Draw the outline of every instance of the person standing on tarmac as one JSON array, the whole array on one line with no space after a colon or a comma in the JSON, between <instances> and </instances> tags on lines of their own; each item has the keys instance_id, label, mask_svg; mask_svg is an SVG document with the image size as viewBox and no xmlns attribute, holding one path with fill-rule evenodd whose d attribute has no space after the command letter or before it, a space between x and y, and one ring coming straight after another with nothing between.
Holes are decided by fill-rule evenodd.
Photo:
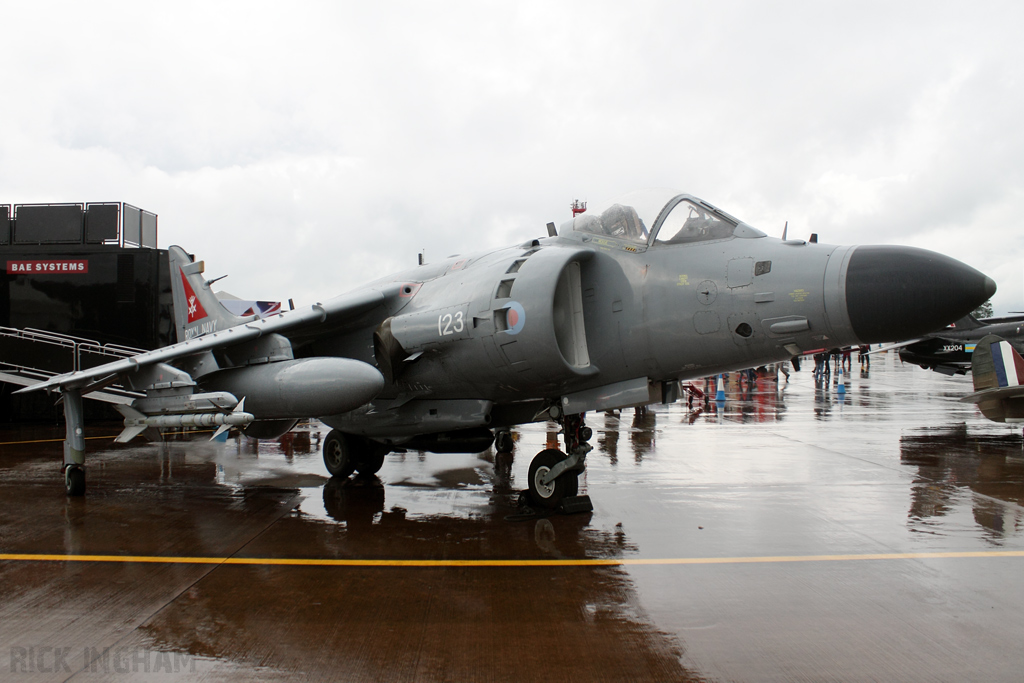
<instances>
[{"instance_id":1,"label":"person standing on tarmac","mask_svg":"<svg viewBox=\"0 0 1024 683\"><path fill-rule=\"evenodd\" d=\"M816 382L827 381L830 374L829 359L828 353L821 352L814 355L815 366L814 373L814 378Z\"/></svg>"}]
</instances>

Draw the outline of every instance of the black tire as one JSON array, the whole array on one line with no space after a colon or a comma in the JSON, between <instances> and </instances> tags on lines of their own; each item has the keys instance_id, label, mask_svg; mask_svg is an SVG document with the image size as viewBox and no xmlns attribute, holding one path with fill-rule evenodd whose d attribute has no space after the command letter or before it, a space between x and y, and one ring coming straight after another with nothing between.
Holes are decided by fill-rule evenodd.
<instances>
[{"instance_id":1,"label":"black tire","mask_svg":"<svg viewBox=\"0 0 1024 683\"><path fill-rule=\"evenodd\" d=\"M69 466L65 473L65 478L66 492L68 496L74 496L78 497L84 495L86 488L84 468L76 466Z\"/></svg>"},{"instance_id":2,"label":"black tire","mask_svg":"<svg viewBox=\"0 0 1024 683\"><path fill-rule=\"evenodd\" d=\"M498 453L512 453L514 446L514 441L510 431L500 430L495 433L495 451Z\"/></svg>"},{"instance_id":3,"label":"black tire","mask_svg":"<svg viewBox=\"0 0 1024 683\"><path fill-rule=\"evenodd\" d=\"M575 471L568 471L557 478L549 485L544 485L540 480L551 468L567 456L557 449L547 449L537 454L530 464L528 481L530 501L538 508L553 509L557 507L565 497L575 496L578 491L578 479L579 473Z\"/></svg>"},{"instance_id":4,"label":"black tire","mask_svg":"<svg viewBox=\"0 0 1024 683\"><path fill-rule=\"evenodd\" d=\"M366 451L360 454L356 461L355 469L362 475L374 475L381 469L388 451L372 442L368 442L364 444Z\"/></svg>"},{"instance_id":5,"label":"black tire","mask_svg":"<svg viewBox=\"0 0 1024 683\"><path fill-rule=\"evenodd\" d=\"M356 470L356 462L353 451L353 446L351 437L337 430L332 430L325 439L323 445L323 457L326 468L332 476L343 477L348 477Z\"/></svg>"}]
</instances>

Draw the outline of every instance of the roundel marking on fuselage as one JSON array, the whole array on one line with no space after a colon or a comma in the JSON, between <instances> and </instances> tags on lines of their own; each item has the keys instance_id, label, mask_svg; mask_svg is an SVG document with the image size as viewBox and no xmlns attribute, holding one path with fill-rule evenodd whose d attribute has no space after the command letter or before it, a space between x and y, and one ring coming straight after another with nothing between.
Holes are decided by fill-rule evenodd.
<instances>
[{"instance_id":1,"label":"roundel marking on fuselage","mask_svg":"<svg viewBox=\"0 0 1024 683\"><path fill-rule=\"evenodd\" d=\"M511 335L518 334L523 328L525 324L526 318L525 310L519 302L511 301L505 307L507 311L506 316L508 326L507 333Z\"/></svg>"}]
</instances>

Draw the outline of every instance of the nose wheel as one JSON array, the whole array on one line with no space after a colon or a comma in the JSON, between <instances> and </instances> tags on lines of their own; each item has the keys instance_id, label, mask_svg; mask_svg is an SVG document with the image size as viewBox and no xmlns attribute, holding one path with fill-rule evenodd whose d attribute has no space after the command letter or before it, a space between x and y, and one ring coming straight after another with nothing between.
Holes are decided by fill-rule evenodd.
<instances>
[{"instance_id":1,"label":"nose wheel","mask_svg":"<svg viewBox=\"0 0 1024 683\"><path fill-rule=\"evenodd\" d=\"M555 466L567 459L567 455L556 449L546 449L535 456L530 465L529 472L529 489L531 500L537 507L552 509L557 507L564 498L577 495L578 491L578 470L564 472L550 481L546 481L550 473Z\"/></svg>"},{"instance_id":2,"label":"nose wheel","mask_svg":"<svg viewBox=\"0 0 1024 683\"><path fill-rule=\"evenodd\" d=\"M562 416L563 436L568 454L554 448L545 449L536 455L530 463L528 479L528 492L531 503L538 508L551 510L559 507L564 499L578 496L578 476L585 468L586 454L593 448L586 442L592 435L592 431L583 424L584 415Z\"/></svg>"}]
</instances>

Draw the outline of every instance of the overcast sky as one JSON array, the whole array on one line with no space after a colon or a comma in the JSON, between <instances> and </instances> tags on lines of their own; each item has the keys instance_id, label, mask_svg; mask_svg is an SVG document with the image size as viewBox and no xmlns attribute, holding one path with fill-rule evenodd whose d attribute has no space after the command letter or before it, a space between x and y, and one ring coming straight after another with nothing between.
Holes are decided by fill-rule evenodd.
<instances>
[{"instance_id":1,"label":"overcast sky","mask_svg":"<svg viewBox=\"0 0 1024 683\"><path fill-rule=\"evenodd\" d=\"M563 222L575 197L596 202L643 187L672 187L701 197L774 236L819 233L821 242L909 244L952 254L998 281L995 311L1024 310L1024 38L1024 4L984 2L482 2L18 2L0 0L4 22L0 124L0 203L125 201L159 214L160 247L178 243L207 262L207 277L229 274L222 287L242 298L324 300L374 278L415 264L419 250L430 260L542 236L548 221Z\"/></svg>"}]
</instances>

